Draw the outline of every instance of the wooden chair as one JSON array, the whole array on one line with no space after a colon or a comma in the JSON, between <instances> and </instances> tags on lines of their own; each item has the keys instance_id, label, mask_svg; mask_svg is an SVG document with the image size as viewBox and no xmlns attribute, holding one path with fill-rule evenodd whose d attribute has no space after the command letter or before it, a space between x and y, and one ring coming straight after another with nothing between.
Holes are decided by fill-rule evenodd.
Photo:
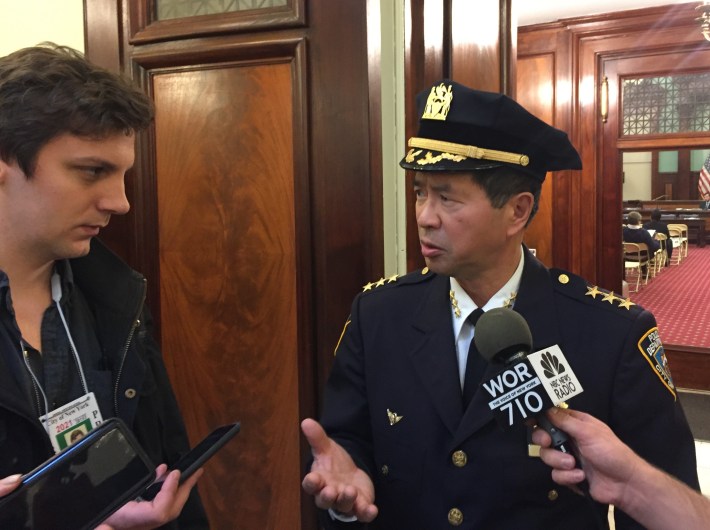
<instances>
[{"instance_id":1,"label":"wooden chair","mask_svg":"<svg viewBox=\"0 0 710 530\"><path fill-rule=\"evenodd\" d=\"M649 268L651 267L648 246L644 243L639 243L623 242L624 252L624 276L629 286L629 292L638 292L643 278L644 286L648 281ZM635 290L631 288L633 282L632 277L635 276Z\"/></svg>"}]
</instances>

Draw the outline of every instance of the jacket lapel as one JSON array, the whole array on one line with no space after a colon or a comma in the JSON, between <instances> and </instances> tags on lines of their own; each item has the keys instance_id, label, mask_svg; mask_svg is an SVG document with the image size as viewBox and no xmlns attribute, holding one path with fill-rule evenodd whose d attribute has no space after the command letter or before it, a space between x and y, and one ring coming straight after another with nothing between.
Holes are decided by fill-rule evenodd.
<instances>
[{"instance_id":1,"label":"jacket lapel","mask_svg":"<svg viewBox=\"0 0 710 530\"><path fill-rule=\"evenodd\" d=\"M449 289L449 278L445 276L437 276L430 282L428 290L422 298L422 303L413 321L413 327L420 333L420 337L408 350L412 362L426 391L430 396L441 419L452 434L457 430L462 414L462 395L459 380L448 293Z\"/></svg>"},{"instance_id":2,"label":"jacket lapel","mask_svg":"<svg viewBox=\"0 0 710 530\"><path fill-rule=\"evenodd\" d=\"M535 258L526 249L524 267L520 285L513 309L524 317L530 328L533 339L533 351L558 343L559 337L557 330L554 299L553 295L554 291L549 271ZM467 409L453 440L452 447L458 446L466 439L482 428L490 421L494 421L494 417L488 406L490 396L483 389L479 387ZM489 364L483 377L483 381L487 381L503 368L499 365Z\"/></svg>"}]
</instances>

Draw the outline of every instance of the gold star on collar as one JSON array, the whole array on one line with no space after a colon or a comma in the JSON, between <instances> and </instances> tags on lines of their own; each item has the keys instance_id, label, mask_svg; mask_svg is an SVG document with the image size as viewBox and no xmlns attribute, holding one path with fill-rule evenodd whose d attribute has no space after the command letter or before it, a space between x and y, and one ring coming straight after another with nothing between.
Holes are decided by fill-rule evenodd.
<instances>
[{"instance_id":1,"label":"gold star on collar","mask_svg":"<svg viewBox=\"0 0 710 530\"><path fill-rule=\"evenodd\" d=\"M387 278L387 283L392 283L396 281L398 277L398 274L395 274Z\"/></svg>"},{"instance_id":2,"label":"gold star on collar","mask_svg":"<svg viewBox=\"0 0 710 530\"><path fill-rule=\"evenodd\" d=\"M630 311L630 309L631 306L636 305L635 303L631 302L630 298L626 298L628 299L623 300L623 302L620 302L619 306L620 308L623 307Z\"/></svg>"},{"instance_id":3,"label":"gold star on collar","mask_svg":"<svg viewBox=\"0 0 710 530\"><path fill-rule=\"evenodd\" d=\"M596 285L592 287L587 286L587 291L586 296L592 296L593 299L596 299L596 296L600 294L604 294L600 291Z\"/></svg>"},{"instance_id":4,"label":"gold star on collar","mask_svg":"<svg viewBox=\"0 0 710 530\"><path fill-rule=\"evenodd\" d=\"M384 285L385 283L385 278L380 278L375 284L376 287L380 287Z\"/></svg>"},{"instance_id":5,"label":"gold star on collar","mask_svg":"<svg viewBox=\"0 0 710 530\"><path fill-rule=\"evenodd\" d=\"M511 308L514 303L517 296L517 292L513 291L510 295L503 303L503 307L506 308Z\"/></svg>"},{"instance_id":6,"label":"gold star on collar","mask_svg":"<svg viewBox=\"0 0 710 530\"><path fill-rule=\"evenodd\" d=\"M611 291L611 292L605 295L604 296L602 300L603 301L610 302L608 303L613 304L613 301L617 299L615 296L613 291Z\"/></svg>"},{"instance_id":7,"label":"gold star on collar","mask_svg":"<svg viewBox=\"0 0 710 530\"><path fill-rule=\"evenodd\" d=\"M458 302L456 298L453 290L450 290L449 294L452 308L453 308L456 318L460 318L461 316L461 311L459 307Z\"/></svg>"},{"instance_id":8,"label":"gold star on collar","mask_svg":"<svg viewBox=\"0 0 710 530\"><path fill-rule=\"evenodd\" d=\"M371 289L376 285L371 282L370 282L364 286L363 287L363 292L371 290Z\"/></svg>"}]
</instances>

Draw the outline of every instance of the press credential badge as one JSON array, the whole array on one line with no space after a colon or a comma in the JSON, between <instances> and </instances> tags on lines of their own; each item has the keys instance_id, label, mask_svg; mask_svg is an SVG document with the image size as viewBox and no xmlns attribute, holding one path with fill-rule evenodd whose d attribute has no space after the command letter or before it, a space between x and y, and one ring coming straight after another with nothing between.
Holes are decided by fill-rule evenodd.
<instances>
[{"instance_id":1,"label":"press credential badge","mask_svg":"<svg viewBox=\"0 0 710 530\"><path fill-rule=\"evenodd\" d=\"M39 418L42 423L47 425L47 430L55 453L60 451L84 436L103 421L94 393L91 392L44 415Z\"/></svg>"}]
</instances>

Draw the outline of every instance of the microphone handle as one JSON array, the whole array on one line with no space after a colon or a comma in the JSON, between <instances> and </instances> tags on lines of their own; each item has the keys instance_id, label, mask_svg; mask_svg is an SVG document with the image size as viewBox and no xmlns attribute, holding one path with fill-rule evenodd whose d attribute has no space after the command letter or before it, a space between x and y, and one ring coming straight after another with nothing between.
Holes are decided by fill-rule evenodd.
<instances>
[{"instance_id":1,"label":"microphone handle","mask_svg":"<svg viewBox=\"0 0 710 530\"><path fill-rule=\"evenodd\" d=\"M572 455L575 459L575 467L582 470L581 461L573 443L569 441L567 434L553 425L544 413L535 418L538 425L549 434L552 440L552 447L564 453ZM586 479L575 485L585 494L583 495L591 499L589 491L589 485Z\"/></svg>"},{"instance_id":2,"label":"microphone handle","mask_svg":"<svg viewBox=\"0 0 710 530\"><path fill-rule=\"evenodd\" d=\"M566 445L569 441L569 439L567 435L552 424L545 414L542 414L536 417L537 425L549 434L552 440L552 447L564 453L573 454L571 448ZM577 467L579 463L577 459Z\"/></svg>"},{"instance_id":3,"label":"microphone handle","mask_svg":"<svg viewBox=\"0 0 710 530\"><path fill-rule=\"evenodd\" d=\"M575 446L569 439L568 435L553 425L544 413L536 417L537 424L551 436L552 440L552 447L564 453L571 454L575 459L575 467L579 469L583 469L580 458L578 454ZM608 529L608 525L603 520L598 510L596 501L592 498L588 481L585 479L575 485L582 493L594 515L593 515L596 526L600 530Z\"/></svg>"}]
</instances>

